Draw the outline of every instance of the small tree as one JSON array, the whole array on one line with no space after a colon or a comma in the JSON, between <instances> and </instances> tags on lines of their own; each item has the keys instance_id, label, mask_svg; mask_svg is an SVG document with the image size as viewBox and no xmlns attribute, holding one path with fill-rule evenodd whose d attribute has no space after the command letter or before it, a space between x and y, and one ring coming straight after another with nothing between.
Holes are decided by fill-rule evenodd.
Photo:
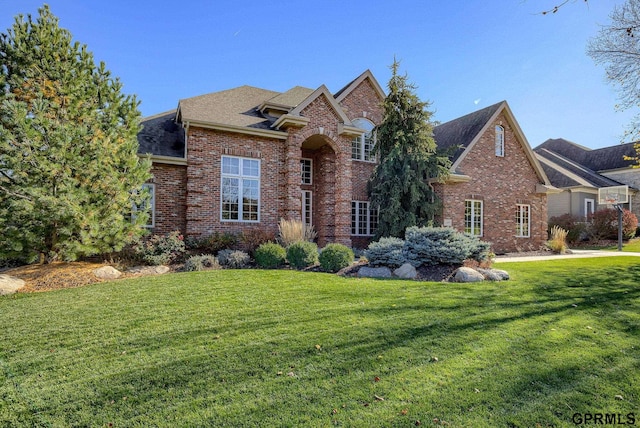
<instances>
[{"instance_id":1,"label":"small tree","mask_svg":"<svg viewBox=\"0 0 640 428\"><path fill-rule=\"evenodd\" d=\"M403 237L406 229L411 226L425 226L432 220L437 212L439 204L431 182L444 180L448 174L450 161L446 155L437 152L433 137L432 112L428 110L430 103L420 101L414 91L416 87L407 82L407 77L398 75L399 62L395 61L392 66L392 76L388 84L389 93L383 104L384 114L382 122L376 127L376 142L374 153L378 155L379 161L368 184L369 197L372 205L379 207L379 221L376 238L392 236Z\"/></svg>"},{"instance_id":2,"label":"small tree","mask_svg":"<svg viewBox=\"0 0 640 428\"><path fill-rule=\"evenodd\" d=\"M16 17L13 27L0 36L0 234L0 257L16 257L33 260L39 255L48 261L59 259L72 260L78 257L118 250L142 232L141 225L147 221L147 213L140 211L131 219L132 202L141 207L148 195L138 191L149 176L150 162L137 157L140 112L136 97L121 94L122 85L117 78L113 78L102 62L98 67L86 46L72 41L71 33L58 27L58 20L45 5L34 22L30 14L25 21L22 15Z\"/></svg>"}]
</instances>

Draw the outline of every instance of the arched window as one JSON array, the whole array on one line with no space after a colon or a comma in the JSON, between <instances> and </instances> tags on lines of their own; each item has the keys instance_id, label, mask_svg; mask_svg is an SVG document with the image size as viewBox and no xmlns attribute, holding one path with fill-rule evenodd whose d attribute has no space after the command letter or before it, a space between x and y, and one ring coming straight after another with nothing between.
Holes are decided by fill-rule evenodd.
<instances>
[{"instance_id":1,"label":"arched window","mask_svg":"<svg viewBox=\"0 0 640 428\"><path fill-rule=\"evenodd\" d=\"M498 125L495 128L495 155L499 157L504 157L505 150L504 141L504 129L502 126Z\"/></svg>"},{"instance_id":2,"label":"arched window","mask_svg":"<svg viewBox=\"0 0 640 428\"><path fill-rule=\"evenodd\" d=\"M352 159L367 161L375 161L372 155L372 151L375 143L375 134L372 132L375 125L367 119L362 118L358 118L351 121L353 125L363 130L363 134L355 138L352 142Z\"/></svg>"}]
</instances>

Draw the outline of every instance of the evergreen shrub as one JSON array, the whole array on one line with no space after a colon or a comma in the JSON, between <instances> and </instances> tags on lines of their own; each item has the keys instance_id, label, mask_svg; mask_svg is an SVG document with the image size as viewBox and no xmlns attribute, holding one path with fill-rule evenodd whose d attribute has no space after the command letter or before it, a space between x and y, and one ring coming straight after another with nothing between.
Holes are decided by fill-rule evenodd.
<instances>
[{"instance_id":1,"label":"evergreen shrub","mask_svg":"<svg viewBox=\"0 0 640 428\"><path fill-rule=\"evenodd\" d=\"M262 268L266 268L270 269L277 268L285 264L286 260L286 249L279 244L271 242L267 242L260 245L255 251L255 260L257 265Z\"/></svg>"},{"instance_id":2,"label":"evergreen shrub","mask_svg":"<svg viewBox=\"0 0 640 428\"><path fill-rule=\"evenodd\" d=\"M479 240L479 238L459 232L452 228L440 227L423 227L419 228L414 226L406 229L406 238L403 250L403 254L406 260L415 267L419 267L423 265L454 264L462 264L464 260L471 259L480 262L488 258L490 248L490 244Z\"/></svg>"},{"instance_id":3,"label":"evergreen shrub","mask_svg":"<svg viewBox=\"0 0 640 428\"><path fill-rule=\"evenodd\" d=\"M287 259L291 265L297 269L302 269L317 264L319 259L318 254L318 249L317 244L307 241L298 241L291 244L287 249Z\"/></svg>"},{"instance_id":4,"label":"evergreen shrub","mask_svg":"<svg viewBox=\"0 0 640 428\"><path fill-rule=\"evenodd\" d=\"M404 264L406 260L403 254L404 241L402 239L394 237L384 237L376 241L370 243L368 247L364 252L364 256L368 259L370 265L377 266L398 267Z\"/></svg>"},{"instance_id":5,"label":"evergreen shrub","mask_svg":"<svg viewBox=\"0 0 640 428\"><path fill-rule=\"evenodd\" d=\"M324 247L319 256L319 260L322 270L329 272L336 272L350 265L354 260L354 254L351 249L341 244L331 243Z\"/></svg>"}]
</instances>

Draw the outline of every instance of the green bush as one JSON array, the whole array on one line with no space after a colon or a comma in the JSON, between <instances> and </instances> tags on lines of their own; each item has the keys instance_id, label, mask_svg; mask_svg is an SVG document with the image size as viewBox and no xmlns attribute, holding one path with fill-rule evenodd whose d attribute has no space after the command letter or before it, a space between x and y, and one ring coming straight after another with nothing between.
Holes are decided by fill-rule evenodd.
<instances>
[{"instance_id":1,"label":"green bush","mask_svg":"<svg viewBox=\"0 0 640 428\"><path fill-rule=\"evenodd\" d=\"M180 261L186 252L186 247L182 236L178 230L164 235L154 235L147 239L139 241L133 246L133 251L137 259L149 265L166 265L175 262Z\"/></svg>"},{"instance_id":2,"label":"green bush","mask_svg":"<svg viewBox=\"0 0 640 428\"><path fill-rule=\"evenodd\" d=\"M303 269L318 263L318 249L317 244L307 241L298 241L291 244L287 249L287 259L291 265L297 269Z\"/></svg>"},{"instance_id":3,"label":"green bush","mask_svg":"<svg viewBox=\"0 0 640 428\"><path fill-rule=\"evenodd\" d=\"M414 226L406 229L406 238L403 250L403 254L408 262L415 267L419 267L423 265L454 264L461 264L465 260L470 259L482 262L488 258L490 244L479 240L478 238L464 233L459 232L452 228L440 227L425 227L419 228Z\"/></svg>"},{"instance_id":4,"label":"green bush","mask_svg":"<svg viewBox=\"0 0 640 428\"><path fill-rule=\"evenodd\" d=\"M271 242L267 242L260 245L255 251L255 261L258 266L264 268L276 268L285 264L286 260L286 249L279 244Z\"/></svg>"},{"instance_id":5,"label":"green bush","mask_svg":"<svg viewBox=\"0 0 640 428\"><path fill-rule=\"evenodd\" d=\"M223 266L229 268L235 269L239 269L244 268L248 266L251 260L249 255L245 252L237 250L232 250L227 249L219 251L218 256L218 262Z\"/></svg>"},{"instance_id":6,"label":"green bush","mask_svg":"<svg viewBox=\"0 0 640 428\"><path fill-rule=\"evenodd\" d=\"M319 262L322 270L329 272L337 272L342 269L351 265L354 260L354 254L351 249L341 244L331 243L323 248L319 256Z\"/></svg>"},{"instance_id":7,"label":"green bush","mask_svg":"<svg viewBox=\"0 0 640 428\"><path fill-rule=\"evenodd\" d=\"M220 268L218 261L213 255L198 255L190 257L185 263L184 268L185 271L199 271L212 269L216 269Z\"/></svg>"},{"instance_id":8,"label":"green bush","mask_svg":"<svg viewBox=\"0 0 640 428\"><path fill-rule=\"evenodd\" d=\"M370 243L368 247L364 252L365 257L368 259L370 265L375 266L379 266L398 267L404 264L406 260L403 254L404 241L402 239L394 237L384 237L379 240Z\"/></svg>"}]
</instances>

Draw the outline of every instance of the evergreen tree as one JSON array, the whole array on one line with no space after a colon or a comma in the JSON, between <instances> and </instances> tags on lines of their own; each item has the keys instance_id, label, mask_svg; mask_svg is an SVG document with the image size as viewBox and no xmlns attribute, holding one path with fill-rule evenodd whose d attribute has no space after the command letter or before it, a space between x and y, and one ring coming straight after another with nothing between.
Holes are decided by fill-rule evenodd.
<instances>
[{"instance_id":1,"label":"evergreen tree","mask_svg":"<svg viewBox=\"0 0 640 428\"><path fill-rule=\"evenodd\" d=\"M78 257L118 250L140 233L148 215L141 212L131 220L132 203L143 204L146 195L137 191L150 176L150 162L137 157L140 115L135 96L123 95L121 82L106 70L104 63L97 65L86 46L72 41L71 33L59 27L57 19L45 5L36 20L18 14L12 28L0 36L0 257L34 260L39 256L46 261L73 260Z\"/></svg>"},{"instance_id":2,"label":"evergreen tree","mask_svg":"<svg viewBox=\"0 0 640 428\"><path fill-rule=\"evenodd\" d=\"M451 165L447 155L438 152L433 136L432 112L428 110L430 103L420 101L415 92L415 86L409 83L406 76L398 75L398 62L394 61L392 68L392 76L388 84L389 92L383 103L384 115L382 122L375 128L376 142L374 149L379 161L368 184L369 196L371 204L379 207L379 221L376 238L392 236L403 238L406 228L412 226L425 226L432 222L439 208L439 204L431 182L444 180Z\"/></svg>"}]
</instances>

